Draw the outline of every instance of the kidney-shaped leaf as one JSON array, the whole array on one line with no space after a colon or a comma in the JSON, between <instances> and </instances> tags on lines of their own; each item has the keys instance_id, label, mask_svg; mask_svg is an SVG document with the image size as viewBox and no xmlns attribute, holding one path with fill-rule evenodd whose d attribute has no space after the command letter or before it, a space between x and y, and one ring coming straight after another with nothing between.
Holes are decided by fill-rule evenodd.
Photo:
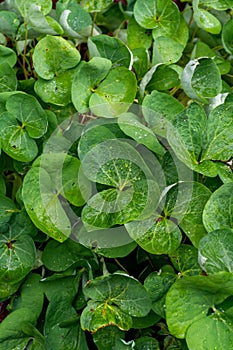
<instances>
[{"instance_id":1,"label":"kidney-shaped leaf","mask_svg":"<svg viewBox=\"0 0 233 350\"><path fill-rule=\"evenodd\" d=\"M79 51L66 40L61 37L48 35L41 39L36 46L33 55L33 63L36 71L40 77L47 80L52 79L55 75L57 76L66 70L75 67L79 62L81 57ZM56 52L56 54L53 53Z\"/></svg>"},{"instance_id":2,"label":"kidney-shaped leaf","mask_svg":"<svg viewBox=\"0 0 233 350\"><path fill-rule=\"evenodd\" d=\"M219 187L211 196L207 202L204 209L203 214L203 222L206 229L209 232L219 229L228 228L233 228L233 199L232 195L233 191L233 183L226 183Z\"/></svg>"}]
</instances>

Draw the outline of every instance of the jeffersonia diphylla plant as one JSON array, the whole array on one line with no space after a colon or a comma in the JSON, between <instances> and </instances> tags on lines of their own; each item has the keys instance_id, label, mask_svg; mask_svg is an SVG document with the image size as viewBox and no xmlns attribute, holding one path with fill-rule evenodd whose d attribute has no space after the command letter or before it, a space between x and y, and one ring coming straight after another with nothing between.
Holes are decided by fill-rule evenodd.
<instances>
[{"instance_id":1,"label":"jeffersonia diphylla plant","mask_svg":"<svg viewBox=\"0 0 233 350\"><path fill-rule=\"evenodd\" d=\"M200 0L186 1L158 0L99 1L89 0L30 1L5 0L0 3L0 279L0 350L76 350L167 349L194 350L233 349L233 195L233 127L232 69L233 0Z\"/></svg>"}]
</instances>

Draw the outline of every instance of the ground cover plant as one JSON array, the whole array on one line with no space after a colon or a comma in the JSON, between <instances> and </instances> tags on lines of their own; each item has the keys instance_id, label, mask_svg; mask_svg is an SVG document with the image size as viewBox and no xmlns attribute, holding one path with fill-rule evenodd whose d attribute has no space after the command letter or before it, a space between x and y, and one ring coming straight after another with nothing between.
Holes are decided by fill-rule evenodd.
<instances>
[{"instance_id":1,"label":"ground cover plant","mask_svg":"<svg viewBox=\"0 0 233 350\"><path fill-rule=\"evenodd\" d=\"M189 1L145 0L58 0L5 0L0 3L0 290L0 350L122 350L126 349L145 350L152 349L229 350L233 349L233 147L233 100L232 93L233 71L233 0L195 0Z\"/></svg>"}]
</instances>

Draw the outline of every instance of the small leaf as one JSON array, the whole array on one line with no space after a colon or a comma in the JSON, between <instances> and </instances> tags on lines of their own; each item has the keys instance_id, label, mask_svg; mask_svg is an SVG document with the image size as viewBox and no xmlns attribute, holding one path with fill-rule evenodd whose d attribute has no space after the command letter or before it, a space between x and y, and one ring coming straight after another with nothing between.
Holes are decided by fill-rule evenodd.
<instances>
[{"instance_id":1,"label":"small leaf","mask_svg":"<svg viewBox=\"0 0 233 350\"><path fill-rule=\"evenodd\" d=\"M0 32L6 35L11 37L15 37L17 31L19 26L20 22L18 18L17 14L11 11L3 10L1 10L0 13Z\"/></svg>"},{"instance_id":2,"label":"small leaf","mask_svg":"<svg viewBox=\"0 0 233 350\"><path fill-rule=\"evenodd\" d=\"M17 87L17 80L15 71L12 69L8 63L3 63L1 64L0 65L0 92L15 91Z\"/></svg>"},{"instance_id":3,"label":"small leaf","mask_svg":"<svg viewBox=\"0 0 233 350\"><path fill-rule=\"evenodd\" d=\"M183 275L196 275L201 274L202 271L200 266L197 260L198 256L198 250L194 247L191 245L185 244L181 244L179 248L171 254L170 253L170 258L173 265L177 271Z\"/></svg>"},{"instance_id":4,"label":"small leaf","mask_svg":"<svg viewBox=\"0 0 233 350\"><path fill-rule=\"evenodd\" d=\"M33 63L36 71L38 75L42 78L47 80L51 79L55 76L57 76L68 69L75 67L79 63L80 59L80 55L79 51L66 40L61 37L48 35L41 39L36 46L33 55ZM56 52L56 55L53 53Z\"/></svg>"},{"instance_id":5,"label":"small leaf","mask_svg":"<svg viewBox=\"0 0 233 350\"><path fill-rule=\"evenodd\" d=\"M177 62L181 58L183 51L184 47L178 42L172 38L164 36L159 36L154 39L153 49L153 53L152 64L154 65L160 63L167 64L171 64Z\"/></svg>"},{"instance_id":6,"label":"small leaf","mask_svg":"<svg viewBox=\"0 0 233 350\"><path fill-rule=\"evenodd\" d=\"M7 63L11 66L9 67L14 67L15 63L16 65L17 58L16 53L11 49L2 45L0 45L0 64L5 63Z\"/></svg>"},{"instance_id":7,"label":"small leaf","mask_svg":"<svg viewBox=\"0 0 233 350\"><path fill-rule=\"evenodd\" d=\"M138 24L134 18L135 17L131 17L129 20L127 28L127 35L128 45L131 50L138 48L142 48L149 49L151 45L152 41L152 37L151 32L143 28Z\"/></svg>"}]
</instances>

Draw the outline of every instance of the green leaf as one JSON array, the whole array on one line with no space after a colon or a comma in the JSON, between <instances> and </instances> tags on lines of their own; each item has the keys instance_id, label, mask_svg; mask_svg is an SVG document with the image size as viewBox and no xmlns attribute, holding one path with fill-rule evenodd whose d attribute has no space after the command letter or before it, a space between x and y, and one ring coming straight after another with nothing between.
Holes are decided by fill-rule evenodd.
<instances>
[{"instance_id":1,"label":"green leaf","mask_svg":"<svg viewBox=\"0 0 233 350\"><path fill-rule=\"evenodd\" d=\"M177 249L180 244L182 239L182 235L178 227L171 221L160 217L159 214L154 214L148 219L140 221L134 221L124 224L131 238L135 240L143 249L152 254L168 254L172 252Z\"/></svg>"},{"instance_id":2,"label":"green leaf","mask_svg":"<svg viewBox=\"0 0 233 350\"><path fill-rule=\"evenodd\" d=\"M193 5L194 9L194 19L198 26L199 27L212 34L218 34L220 33L222 28L221 23L216 17L206 10L198 8L198 6L199 0L195 0Z\"/></svg>"},{"instance_id":3,"label":"green leaf","mask_svg":"<svg viewBox=\"0 0 233 350\"><path fill-rule=\"evenodd\" d=\"M29 19L28 18L32 9L35 5L40 7L42 14L45 15L49 13L51 11L52 7L52 1L50 0L49 1L45 0L37 0L32 3L31 0L25 0L27 1L21 0L15 0L15 5L18 10L25 19Z\"/></svg>"},{"instance_id":4,"label":"green leaf","mask_svg":"<svg viewBox=\"0 0 233 350\"><path fill-rule=\"evenodd\" d=\"M36 160L33 166L27 174L24 180L22 192L23 200L28 214L35 225L49 236L61 242L67 239L71 233L71 222L74 218L74 214L67 201L75 205L83 205L84 201L79 186L79 160L64 153L56 153L52 154L45 154ZM86 184L82 183L83 189L86 189Z\"/></svg>"},{"instance_id":5,"label":"green leaf","mask_svg":"<svg viewBox=\"0 0 233 350\"><path fill-rule=\"evenodd\" d=\"M1 12L0 10L0 32L6 35L11 37L15 37L17 30L19 26L20 22L18 18L17 14L11 11L6 11L2 10Z\"/></svg>"},{"instance_id":6,"label":"green leaf","mask_svg":"<svg viewBox=\"0 0 233 350\"><path fill-rule=\"evenodd\" d=\"M91 29L92 19L90 15L85 11L85 9L74 1L70 1L62 2L59 1L56 5L56 11L58 15L59 19L59 21L65 32L67 36L76 38L80 38L85 32L86 29L88 33L91 33Z\"/></svg>"},{"instance_id":7,"label":"green leaf","mask_svg":"<svg viewBox=\"0 0 233 350\"><path fill-rule=\"evenodd\" d=\"M51 103L55 105L62 106L62 107L68 105L71 101L71 89L73 76L77 69L70 69L57 76L56 75L53 79L47 80L40 78L35 82L34 88L36 93L43 101L47 103Z\"/></svg>"},{"instance_id":8,"label":"green leaf","mask_svg":"<svg viewBox=\"0 0 233 350\"><path fill-rule=\"evenodd\" d=\"M25 334L23 330L24 323L34 323L34 316L32 311L28 308L22 308L15 311L8 315L0 325L0 350L15 349L24 350L28 343L30 339L30 335Z\"/></svg>"},{"instance_id":9,"label":"green leaf","mask_svg":"<svg viewBox=\"0 0 233 350\"><path fill-rule=\"evenodd\" d=\"M197 59L191 60L188 63L185 67L181 78L181 82L184 90L187 95L191 98L196 99L200 99L206 101L203 99L214 97L220 93L222 89L222 85L221 76L218 68L216 64L213 59L209 58L202 57Z\"/></svg>"},{"instance_id":10,"label":"green leaf","mask_svg":"<svg viewBox=\"0 0 233 350\"><path fill-rule=\"evenodd\" d=\"M122 41L115 37L109 36L102 34L88 38L88 46L90 58L97 57L101 57L111 60L113 68L121 66L131 69L132 63L132 55L130 51L127 47Z\"/></svg>"},{"instance_id":11,"label":"green leaf","mask_svg":"<svg viewBox=\"0 0 233 350\"><path fill-rule=\"evenodd\" d=\"M233 272L233 257L232 253L233 241L233 229L220 229L211 232L201 239L199 246L199 259L202 269L208 273L208 274L212 274L220 271L224 271Z\"/></svg>"},{"instance_id":12,"label":"green leaf","mask_svg":"<svg viewBox=\"0 0 233 350\"><path fill-rule=\"evenodd\" d=\"M169 37L163 36L159 36L154 39L152 64L154 65L160 63L167 64L171 64L177 62L181 58L183 51L184 47L178 42L174 39Z\"/></svg>"},{"instance_id":13,"label":"green leaf","mask_svg":"<svg viewBox=\"0 0 233 350\"><path fill-rule=\"evenodd\" d=\"M78 321L76 312L67 299L62 298L59 296L54 296L47 309L45 322L44 329L44 335L45 339L46 349L50 350L55 349L60 350L67 349L72 350L81 349L86 350L88 349L84 333L81 329ZM60 327L64 320L69 320L74 318L74 322L69 325L71 326L64 327Z\"/></svg>"},{"instance_id":14,"label":"green leaf","mask_svg":"<svg viewBox=\"0 0 233 350\"><path fill-rule=\"evenodd\" d=\"M165 138L167 133L167 128L169 124L172 120L176 118L176 115L180 114L184 109L184 108L178 100L168 94L156 91L152 91L150 95L145 96L142 105L143 114L145 119L154 133Z\"/></svg>"},{"instance_id":15,"label":"green leaf","mask_svg":"<svg viewBox=\"0 0 233 350\"><path fill-rule=\"evenodd\" d=\"M17 87L17 80L15 71L12 69L8 63L3 63L1 64L0 65L0 92L15 91Z\"/></svg>"},{"instance_id":16,"label":"green leaf","mask_svg":"<svg viewBox=\"0 0 233 350\"><path fill-rule=\"evenodd\" d=\"M151 29L156 28L166 34L171 35L176 31L179 25L180 16L178 8L171 0L161 1L163 0L150 0L146 2L142 0L137 0L134 7L134 15L137 22L144 28Z\"/></svg>"},{"instance_id":17,"label":"green leaf","mask_svg":"<svg viewBox=\"0 0 233 350\"><path fill-rule=\"evenodd\" d=\"M10 283L12 284L1 282L0 283L0 302L1 302L8 299L14 294L16 293L20 286L21 282L20 280L19 282L15 283Z\"/></svg>"},{"instance_id":18,"label":"green leaf","mask_svg":"<svg viewBox=\"0 0 233 350\"><path fill-rule=\"evenodd\" d=\"M94 91L90 99L89 104L91 111L98 116L109 118L115 117L119 114L127 111L131 103L133 103L136 94L137 86L136 78L133 72L132 72L125 67L117 67L111 70L107 76L99 86Z\"/></svg>"},{"instance_id":19,"label":"green leaf","mask_svg":"<svg viewBox=\"0 0 233 350\"><path fill-rule=\"evenodd\" d=\"M44 297L43 291L40 283L40 279L41 279L40 275L32 273L26 279L22 285L19 292L21 294L15 298L13 306L13 311L23 309L21 308L26 308L30 309L33 313L35 321L36 321L38 317L39 317L43 307Z\"/></svg>"},{"instance_id":20,"label":"green leaf","mask_svg":"<svg viewBox=\"0 0 233 350\"><path fill-rule=\"evenodd\" d=\"M31 28L40 33L48 34L52 35L63 34L63 30L59 23L53 18L49 16L44 16L41 11L42 10L35 5L33 6L31 6L31 7L28 20L31 27Z\"/></svg>"},{"instance_id":21,"label":"green leaf","mask_svg":"<svg viewBox=\"0 0 233 350\"><path fill-rule=\"evenodd\" d=\"M179 85L179 80L178 73L173 69L165 65L160 65L156 70L152 76L151 79L147 85L146 88L147 91L152 92L155 90L161 91L168 90L174 87Z\"/></svg>"},{"instance_id":22,"label":"green leaf","mask_svg":"<svg viewBox=\"0 0 233 350\"><path fill-rule=\"evenodd\" d=\"M157 301L163 297L167 292L176 279L176 277L175 273L167 272L162 272L160 271L159 273L155 272L150 273L147 277L144 282L144 286L148 293L152 301L153 302Z\"/></svg>"},{"instance_id":23,"label":"green leaf","mask_svg":"<svg viewBox=\"0 0 233 350\"><path fill-rule=\"evenodd\" d=\"M111 314L111 307L114 305L118 307L121 311L128 315L135 317L142 317L146 316L149 312L151 308L151 302L149 297L145 289L140 282L133 278L127 275L119 273L97 277L96 279L88 281L83 290L86 297L91 299L96 302L105 302L105 304L109 306L109 311Z\"/></svg>"},{"instance_id":24,"label":"green leaf","mask_svg":"<svg viewBox=\"0 0 233 350\"><path fill-rule=\"evenodd\" d=\"M127 37L128 45L131 50L138 48L142 48L149 49L151 45L152 41L152 37L151 32L143 28L138 24L134 18L135 17L131 17L129 20L127 28Z\"/></svg>"},{"instance_id":25,"label":"green leaf","mask_svg":"<svg viewBox=\"0 0 233 350\"><path fill-rule=\"evenodd\" d=\"M233 228L233 202L232 197L233 183L227 183L219 187L211 196L207 202L204 209L203 214L203 222L207 232L210 232L219 229L229 228Z\"/></svg>"},{"instance_id":26,"label":"green leaf","mask_svg":"<svg viewBox=\"0 0 233 350\"><path fill-rule=\"evenodd\" d=\"M106 257L113 258L124 257L131 253L136 247L136 243L129 237L128 233L123 226L114 227L110 229L104 229L100 230L88 231L84 226L75 233L75 238L84 246L90 249L96 253L102 255Z\"/></svg>"},{"instance_id":27,"label":"green leaf","mask_svg":"<svg viewBox=\"0 0 233 350\"><path fill-rule=\"evenodd\" d=\"M1 175L0 176L0 194L5 195L6 193L6 185L4 177ZM1 218L1 213L0 216Z\"/></svg>"},{"instance_id":28,"label":"green leaf","mask_svg":"<svg viewBox=\"0 0 233 350\"><path fill-rule=\"evenodd\" d=\"M42 260L46 268L53 271L59 272L64 271L69 268L73 265L79 266L83 266L87 265L87 261L93 259L93 255L91 251L85 248L80 244L69 239L64 242L65 243L60 243L53 240L48 242L43 252L42 256Z\"/></svg>"},{"instance_id":29,"label":"green leaf","mask_svg":"<svg viewBox=\"0 0 233 350\"><path fill-rule=\"evenodd\" d=\"M98 331L93 334L93 338L94 342L98 349L99 350L110 350L114 349L115 343L116 343L116 339L119 339L124 338L124 332L115 326L109 326L107 327L98 329Z\"/></svg>"},{"instance_id":30,"label":"green leaf","mask_svg":"<svg viewBox=\"0 0 233 350\"><path fill-rule=\"evenodd\" d=\"M233 42L231 34L233 30L233 19L231 19L226 23L224 25L222 31L222 42L225 49L229 54L232 54L233 52Z\"/></svg>"},{"instance_id":31,"label":"green leaf","mask_svg":"<svg viewBox=\"0 0 233 350\"><path fill-rule=\"evenodd\" d=\"M233 142L233 122L232 118L233 108L233 103L225 103L218 106L211 111L208 118L207 123L207 127L206 144L202 154L201 160L207 160L209 159L226 161L231 158L232 154Z\"/></svg>"},{"instance_id":32,"label":"green leaf","mask_svg":"<svg viewBox=\"0 0 233 350\"><path fill-rule=\"evenodd\" d=\"M93 301L89 301L86 307L83 311L81 315L81 325L82 329L91 332L95 332L104 327L115 325L121 330L128 331L132 326L132 317L127 314L117 307L113 305L109 305L108 303L104 303Z\"/></svg>"},{"instance_id":33,"label":"green leaf","mask_svg":"<svg viewBox=\"0 0 233 350\"><path fill-rule=\"evenodd\" d=\"M20 92L19 92L12 95L7 99L6 104L6 108L8 112L15 116L18 122L22 123L21 128L25 128L26 131L31 138L39 138L44 135L47 129L47 120L46 115L44 111L39 103L36 98L30 95Z\"/></svg>"},{"instance_id":34,"label":"green leaf","mask_svg":"<svg viewBox=\"0 0 233 350\"><path fill-rule=\"evenodd\" d=\"M178 338L184 338L187 331L192 324L198 323L202 320L205 319L208 313L209 309L212 309L214 313L216 309L216 305L224 301L228 296L232 295L233 277L231 273L225 272L220 272L220 273L208 276L185 276L175 282L167 293L166 302L166 308L167 322L170 332ZM206 329L205 335L210 336L209 330Z\"/></svg>"},{"instance_id":35,"label":"green leaf","mask_svg":"<svg viewBox=\"0 0 233 350\"><path fill-rule=\"evenodd\" d=\"M145 75L148 70L149 66L149 57L148 50L147 50L143 48L134 48L136 49L132 49L133 59L133 69L134 69L138 80L139 80Z\"/></svg>"},{"instance_id":36,"label":"green leaf","mask_svg":"<svg viewBox=\"0 0 233 350\"><path fill-rule=\"evenodd\" d=\"M0 227L2 232L2 227L8 223L13 213L17 211L16 205L14 203L11 199L2 194L0 194Z\"/></svg>"},{"instance_id":37,"label":"green leaf","mask_svg":"<svg viewBox=\"0 0 233 350\"><path fill-rule=\"evenodd\" d=\"M86 223L96 227L110 227L117 224L123 224L134 219L139 218L147 217L156 207L158 203L159 189L155 181L151 179L151 173L138 152L128 143L118 140L111 139L99 144L87 154L82 164L84 173L91 181L104 184L112 188L97 193L88 201L82 212L82 220Z\"/></svg>"},{"instance_id":38,"label":"green leaf","mask_svg":"<svg viewBox=\"0 0 233 350\"><path fill-rule=\"evenodd\" d=\"M118 123L121 129L124 133L132 138L139 143L140 143L146 146L147 148L160 155L163 155L165 151L164 150L163 146L161 145L156 137L152 131L141 122L138 116L132 113L125 113L118 116Z\"/></svg>"},{"instance_id":39,"label":"green leaf","mask_svg":"<svg viewBox=\"0 0 233 350\"><path fill-rule=\"evenodd\" d=\"M100 57L93 57L89 62L82 61L78 67L72 83L72 101L75 107L78 112L83 113L87 112L89 107L89 101L92 95L96 88L103 80L106 77L110 70L112 65L110 60Z\"/></svg>"},{"instance_id":40,"label":"green leaf","mask_svg":"<svg viewBox=\"0 0 233 350\"><path fill-rule=\"evenodd\" d=\"M221 11L229 9L233 7L233 1L231 0L200 0L200 4L204 6L210 7L215 9Z\"/></svg>"},{"instance_id":41,"label":"green leaf","mask_svg":"<svg viewBox=\"0 0 233 350\"><path fill-rule=\"evenodd\" d=\"M11 49L2 45L0 45L0 64L5 63L7 63L11 66L9 67L14 67L15 63L16 65L17 58L16 53Z\"/></svg>"},{"instance_id":42,"label":"green leaf","mask_svg":"<svg viewBox=\"0 0 233 350\"><path fill-rule=\"evenodd\" d=\"M35 263L36 255L35 246L33 241L31 237L27 235L23 235L18 237L12 237L10 233L6 234L0 234L0 254L1 258L0 267L0 275L2 283L16 283L20 281L30 272L33 267Z\"/></svg>"},{"instance_id":43,"label":"green leaf","mask_svg":"<svg viewBox=\"0 0 233 350\"><path fill-rule=\"evenodd\" d=\"M156 324L157 324L160 319L161 319L160 315L157 315L152 309L146 316L142 317L134 317L132 318L133 322L132 328L137 329L143 329L151 327ZM153 309L153 304L152 307Z\"/></svg>"},{"instance_id":44,"label":"green leaf","mask_svg":"<svg viewBox=\"0 0 233 350\"><path fill-rule=\"evenodd\" d=\"M169 256L173 265L178 272L183 275L196 275L201 274L202 271L199 264L197 259L198 257L198 250L194 247L191 245L185 244L181 244L180 247Z\"/></svg>"},{"instance_id":45,"label":"green leaf","mask_svg":"<svg viewBox=\"0 0 233 350\"><path fill-rule=\"evenodd\" d=\"M154 350L160 350L159 342L155 339L151 337L147 336L146 336L139 338L135 340L135 350L149 350L147 349Z\"/></svg>"},{"instance_id":46,"label":"green leaf","mask_svg":"<svg viewBox=\"0 0 233 350\"><path fill-rule=\"evenodd\" d=\"M99 1L93 0L84 0L83 3L83 8L87 10L89 12L101 12L106 9L112 4L112 0L97 0Z\"/></svg>"},{"instance_id":47,"label":"green leaf","mask_svg":"<svg viewBox=\"0 0 233 350\"><path fill-rule=\"evenodd\" d=\"M189 348L195 350L201 349L206 350L211 350L215 348L220 350L229 349L233 346L232 339L230 335L232 333L233 329L232 325L233 317L232 315L228 316L223 313L218 311L213 314L212 316L204 318L192 324L187 331L186 340ZM201 331L201 330L205 329L205 332Z\"/></svg>"},{"instance_id":48,"label":"green leaf","mask_svg":"<svg viewBox=\"0 0 233 350\"><path fill-rule=\"evenodd\" d=\"M223 183L229 183L233 182L233 174L232 169L230 163L226 163L226 164L219 163L218 166L218 174L220 178Z\"/></svg>"},{"instance_id":49,"label":"green leaf","mask_svg":"<svg viewBox=\"0 0 233 350\"><path fill-rule=\"evenodd\" d=\"M61 37L48 35L41 39L36 46L33 55L33 63L36 71L39 76L44 79L49 80L67 70L76 66L79 62L81 57L79 51L66 40ZM56 52L56 55L53 54Z\"/></svg>"}]
</instances>

